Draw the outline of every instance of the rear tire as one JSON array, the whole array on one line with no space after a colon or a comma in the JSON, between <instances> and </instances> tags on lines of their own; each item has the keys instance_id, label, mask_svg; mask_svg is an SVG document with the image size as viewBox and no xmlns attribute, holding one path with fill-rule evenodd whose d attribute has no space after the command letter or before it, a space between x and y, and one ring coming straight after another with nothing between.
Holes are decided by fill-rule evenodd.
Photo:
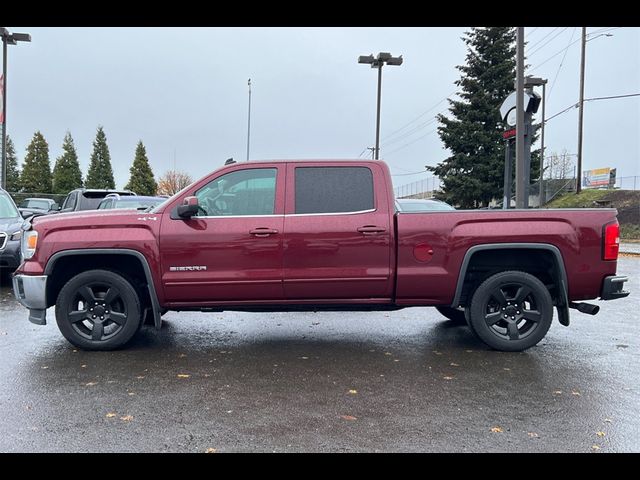
<instances>
[{"instance_id":1,"label":"rear tire","mask_svg":"<svg viewBox=\"0 0 640 480\"><path fill-rule=\"evenodd\" d=\"M458 325L462 325L466 324L465 313L464 309L460 308L455 308L448 306L436 306L436 308L442 315L448 319L453 323Z\"/></svg>"},{"instance_id":2,"label":"rear tire","mask_svg":"<svg viewBox=\"0 0 640 480\"><path fill-rule=\"evenodd\" d=\"M63 336L73 345L84 350L112 350L122 347L136 334L142 321L142 311L139 297L134 287L120 274L105 270L91 270L79 274L71 278L60 291L56 304L56 321Z\"/></svg>"},{"instance_id":3,"label":"rear tire","mask_svg":"<svg viewBox=\"0 0 640 480\"><path fill-rule=\"evenodd\" d=\"M553 316L553 302L548 289L539 279L532 275L521 271L505 271L494 275L485 280L473 294L469 312L469 319L472 329L481 340L494 349L504 351L523 351L537 344L546 334L550 328Z\"/></svg>"}]
</instances>

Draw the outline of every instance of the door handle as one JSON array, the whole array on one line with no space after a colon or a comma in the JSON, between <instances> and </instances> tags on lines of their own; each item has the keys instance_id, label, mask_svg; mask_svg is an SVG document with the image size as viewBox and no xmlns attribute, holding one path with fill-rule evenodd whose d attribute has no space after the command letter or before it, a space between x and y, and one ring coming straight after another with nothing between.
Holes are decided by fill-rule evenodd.
<instances>
[{"instance_id":1,"label":"door handle","mask_svg":"<svg viewBox=\"0 0 640 480\"><path fill-rule=\"evenodd\" d=\"M249 233L257 237L266 237L270 235L279 233L277 229L272 229L265 227L257 227L259 228L251 229Z\"/></svg>"},{"instance_id":2,"label":"door handle","mask_svg":"<svg viewBox=\"0 0 640 480\"><path fill-rule=\"evenodd\" d=\"M366 235L369 234L383 233L386 232L386 229L382 227L371 225L366 225L368 226L358 227L357 231Z\"/></svg>"}]
</instances>

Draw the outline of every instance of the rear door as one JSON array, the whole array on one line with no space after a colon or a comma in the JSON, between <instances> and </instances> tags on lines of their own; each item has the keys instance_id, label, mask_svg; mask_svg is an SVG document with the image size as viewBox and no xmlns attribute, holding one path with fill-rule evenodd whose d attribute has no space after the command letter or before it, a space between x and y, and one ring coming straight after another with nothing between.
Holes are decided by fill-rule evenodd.
<instances>
[{"instance_id":1,"label":"rear door","mask_svg":"<svg viewBox=\"0 0 640 480\"><path fill-rule=\"evenodd\" d=\"M285 221L284 278L284 293L287 300L307 300L390 299L392 294L391 255L391 235L390 214L386 198L376 198L376 192L387 191L381 169L371 164L350 162L345 164L299 163L287 165L287 199Z\"/></svg>"}]
</instances>

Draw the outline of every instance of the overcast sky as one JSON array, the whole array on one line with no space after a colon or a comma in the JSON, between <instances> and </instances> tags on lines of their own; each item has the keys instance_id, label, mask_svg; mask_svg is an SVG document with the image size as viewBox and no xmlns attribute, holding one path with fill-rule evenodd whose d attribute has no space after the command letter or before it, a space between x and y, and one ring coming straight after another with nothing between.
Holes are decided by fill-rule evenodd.
<instances>
[{"instance_id":1,"label":"overcast sky","mask_svg":"<svg viewBox=\"0 0 640 480\"><path fill-rule=\"evenodd\" d=\"M357 56L384 51L403 56L404 65L384 67L382 87L381 157L391 165L395 186L430 177L423 166L436 164L447 156L437 134L433 115L447 108L446 98L456 91L457 65L463 64L466 51L461 37L466 28L236 28L36 28L17 26L8 29L32 34L32 43L9 47L7 126L22 163L26 147L36 129L41 131L49 143L51 164L60 153L65 130L72 132L85 176L97 126L105 126L117 187L125 186L138 139L144 142L156 178L175 164L196 179L221 166L227 158L246 159L248 78L252 79L251 159L356 158L375 143L376 71L357 63ZM640 175L640 96L585 103L584 168L617 167L619 176ZM529 74L548 78L547 118L578 101L580 49L580 27L526 27ZM640 28L625 27L604 31L604 27L589 27L587 32L595 32L587 44L585 98L640 93ZM547 153L577 150L578 110L573 109L548 121L546 135ZM614 36L595 38L601 31Z\"/></svg>"}]
</instances>

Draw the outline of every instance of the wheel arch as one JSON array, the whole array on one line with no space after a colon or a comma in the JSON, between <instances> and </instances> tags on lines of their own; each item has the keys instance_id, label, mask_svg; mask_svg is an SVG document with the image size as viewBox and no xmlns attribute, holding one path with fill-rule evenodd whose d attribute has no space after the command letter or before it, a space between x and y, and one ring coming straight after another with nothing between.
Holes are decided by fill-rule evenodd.
<instances>
[{"instance_id":1,"label":"wheel arch","mask_svg":"<svg viewBox=\"0 0 640 480\"><path fill-rule=\"evenodd\" d=\"M161 325L161 318L160 307L150 267L146 258L141 252L130 249L72 249L58 252L51 256L46 265L44 272L49 278L47 285L47 306L53 305L58 293L64 284L71 276L91 268L108 268L113 262L104 263L105 255L109 255L109 260L114 261L114 256L128 261L127 266L127 272L136 271L141 272L146 283L148 293L149 307L152 313L155 327L159 329ZM68 274L62 277L55 275L58 267L76 258L84 260L76 264L74 269ZM132 258L136 259L138 263L129 263Z\"/></svg>"},{"instance_id":2,"label":"wheel arch","mask_svg":"<svg viewBox=\"0 0 640 480\"><path fill-rule=\"evenodd\" d=\"M499 258L498 263L502 262L505 270L515 267L520 270L527 271L516 264L509 264L507 259L517 257L528 252L538 252L551 261L552 268L550 274L558 289L556 297L556 305L560 323L565 326L569 325L569 313L568 286L566 270L561 252L555 245L542 243L499 243L493 244L476 245L468 249L463 259L459 273L454 297L451 306L456 307L460 306L466 295L465 286L469 287L471 282L470 277L470 272L474 266L474 262L490 255L494 260Z\"/></svg>"}]
</instances>

